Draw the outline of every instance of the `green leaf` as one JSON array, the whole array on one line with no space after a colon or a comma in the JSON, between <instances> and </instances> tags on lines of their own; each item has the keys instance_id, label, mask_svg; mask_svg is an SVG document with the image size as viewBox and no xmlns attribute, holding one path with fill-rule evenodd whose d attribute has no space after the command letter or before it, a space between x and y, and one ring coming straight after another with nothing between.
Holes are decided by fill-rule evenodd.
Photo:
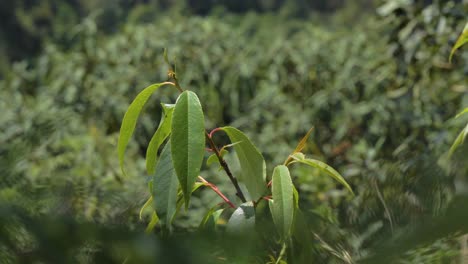
<instances>
[{"instance_id":1,"label":"green leaf","mask_svg":"<svg viewBox=\"0 0 468 264\"><path fill-rule=\"evenodd\" d=\"M153 196L150 196L148 200L145 203L140 210L139 215L139 219L142 220L142 215L145 209L152 204L153 200Z\"/></svg>"},{"instance_id":2,"label":"green leaf","mask_svg":"<svg viewBox=\"0 0 468 264\"><path fill-rule=\"evenodd\" d=\"M275 224L279 233L283 239L289 238L294 217L294 209L295 203L293 186L289 171L287 167L283 165L280 165L274 168L272 179L272 198L274 199L269 201L270 210Z\"/></svg>"},{"instance_id":3,"label":"green leaf","mask_svg":"<svg viewBox=\"0 0 468 264\"><path fill-rule=\"evenodd\" d=\"M468 23L467 23L462 33L459 37L454 45L451 50L449 58L449 62L451 62L453 56L455 52L455 51L468 42Z\"/></svg>"},{"instance_id":4,"label":"green leaf","mask_svg":"<svg viewBox=\"0 0 468 264\"><path fill-rule=\"evenodd\" d=\"M245 184L252 200L257 200L267 192L266 183L266 165L263 156L246 135L237 129L232 127L223 127L222 129L226 132L232 142L239 142L233 146L236 152L240 165L242 171L239 180Z\"/></svg>"},{"instance_id":5,"label":"green leaf","mask_svg":"<svg viewBox=\"0 0 468 264\"><path fill-rule=\"evenodd\" d=\"M157 153L161 145L164 141L170 134L171 130L172 118L172 114L174 110L174 104L161 104L163 109L163 114L162 118L158 128L151 139L148 146L146 154L146 165L147 173L150 175L154 174L157 158Z\"/></svg>"},{"instance_id":6,"label":"green leaf","mask_svg":"<svg viewBox=\"0 0 468 264\"><path fill-rule=\"evenodd\" d=\"M468 107L466 108L455 116L455 118L457 118L467 113L468 113Z\"/></svg>"},{"instance_id":7,"label":"green leaf","mask_svg":"<svg viewBox=\"0 0 468 264\"><path fill-rule=\"evenodd\" d=\"M290 156L294 159L291 163L295 163L297 162L305 164L318 169L327 174L342 184L354 195L354 193L349 185L341 175L334 169L330 166L325 163L318 160L305 158L304 154L302 153L297 153Z\"/></svg>"},{"instance_id":8,"label":"green leaf","mask_svg":"<svg viewBox=\"0 0 468 264\"><path fill-rule=\"evenodd\" d=\"M171 223L175 218L177 214L180 210L184 202L184 197L182 191L179 190L177 197L177 204L176 209L174 213L171 218ZM205 186L205 184L200 182L196 182L192 190L192 193L196 191L198 189L203 186Z\"/></svg>"},{"instance_id":9,"label":"green leaf","mask_svg":"<svg viewBox=\"0 0 468 264\"><path fill-rule=\"evenodd\" d=\"M199 229L202 230L215 230L216 226L216 224L220 216L224 209L216 209L220 206L218 205L216 205L208 211L202 220L199 226Z\"/></svg>"},{"instance_id":10,"label":"green leaf","mask_svg":"<svg viewBox=\"0 0 468 264\"><path fill-rule=\"evenodd\" d=\"M152 231L156 225L159 221L159 219L156 213L157 212L153 212L151 220L146 229L145 232L148 233L152 232Z\"/></svg>"},{"instance_id":11,"label":"green leaf","mask_svg":"<svg viewBox=\"0 0 468 264\"><path fill-rule=\"evenodd\" d=\"M214 163L215 163L219 164L219 160L216 155L217 154L213 154L209 156L206 162L206 165L209 166ZM228 154L228 151L224 149L223 148L220 152L221 157L223 157L227 152Z\"/></svg>"},{"instance_id":12,"label":"green leaf","mask_svg":"<svg viewBox=\"0 0 468 264\"><path fill-rule=\"evenodd\" d=\"M254 206L252 201L241 204L238 208L237 208L231 216L226 227L226 232L232 235L251 234L255 231L255 211Z\"/></svg>"},{"instance_id":13,"label":"green leaf","mask_svg":"<svg viewBox=\"0 0 468 264\"><path fill-rule=\"evenodd\" d=\"M465 128L461 131L454 142L450 148L449 152L449 156L451 156L460 145L464 143L465 139L468 134L468 123Z\"/></svg>"},{"instance_id":14,"label":"green leaf","mask_svg":"<svg viewBox=\"0 0 468 264\"><path fill-rule=\"evenodd\" d=\"M139 93L134 100L130 105L125 114L123 118L122 124L120 130L118 142L118 151L119 163L123 174L126 175L124 168L124 161L125 151L129 141L135 129L136 123L141 111L151 95L160 87L169 83L157 83L149 86Z\"/></svg>"},{"instance_id":15,"label":"green leaf","mask_svg":"<svg viewBox=\"0 0 468 264\"><path fill-rule=\"evenodd\" d=\"M192 188L197 177L198 177L203 160L205 148L205 137L204 118L202 108L199 100L196 94L190 91L185 91L178 98L174 111L172 121L172 133L171 138L172 158L177 176L181 185L185 201L185 208L188 209Z\"/></svg>"},{"instance_id":16,"label":"green leaf","mask_svg":"<svg viewBox=\"0 0 468 264\"><path fill-rule=\"evenodd\" d=\"M153 184L154 206L155 209L162 222L163 225L169 227L171 222L172 217L176 210L177 196L178 184L178 180L174 170L172 159L171 150L170 144L168 142L163 149L161 156L156 166L156 171L153 177Z\"/></svg>"}]
</instances>

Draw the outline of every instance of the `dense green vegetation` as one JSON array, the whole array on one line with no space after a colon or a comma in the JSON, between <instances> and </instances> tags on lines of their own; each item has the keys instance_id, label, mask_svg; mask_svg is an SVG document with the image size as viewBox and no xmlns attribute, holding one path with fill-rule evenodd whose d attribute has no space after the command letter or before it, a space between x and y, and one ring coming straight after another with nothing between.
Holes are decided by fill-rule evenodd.
<instances>
[{"instance_id":1,"label":"dense green vegetation","mask_svg":"<svg viewBox=\"0 0 468 264\"><path fill-rule=\"evenodd\" d=\"M22 53L24 47L7 42L2 59L0 87L0 203L0 258L9 263L29 263L36 258L52 263L76 256L82 261L122 263L126 257L132 263L185 256L173 253L181 250L218 263L217 257L270 256L276 260L279 252L230 239L195 232L207 210L223 200L206 187L193 192L189 211L182 210L174 222L175 238L160 237L160 226L154 230L155 235L145 235L144 230L151 219L151 210L144 210L141 222L138 213L149 196L144 159L147 145L161 118L160 102L175 102L176 94L169 89L160 90L141 115L125 160L126 176L120 172L117 145L121 121L131 101L145 86L168 79L162 51L168 48L182 86L196 92L201 99L205 115L205 128L214 128L229 125L242 129L262 152L268 164L281 164L309 128L315 127L304 150L313 157L326 162L342 174L355 193L354 198L342 186L318 171L302 167L293 167L291 172L301 198L299 202L309 233L310 245L297 250L297 255L319 263L357 262L368 257L401 257L401 263L450 263L460 258L459 236L467 232L465 211L468 174L468 144L461 144L450 158L449 148L466 123L467 115L454 119L468 104L468 51L462 46L448 63L450 51L467 22L468 6L458 1L441 1L426 5L397 1L385 1L373 12L350 26L356 7L350 6L326 17L314 14L300 17L286 5L275 12L232 14L231 8L213 10L204 16L186 16L195 9L177 7L146 5L136 4L123 15L106 17L112 9L105 8L84 18L79 16L100 8L85 8L73 17L50 16L48 31L38 31L35 23L21 23L23 29L28 25L39 40L38 49ZM232 200L236 200L228 178L213 165L203 167L202 173ZM106 26L105 21L118 21L117 27ZM227 160L236 161L233 152L225 155ZM220 144L229 142L220 133ZM273 166L268 166L267 174L272 176ZM233 166L233 174L239 173L239 167ZM12 38L4 30L1 37Z\"/></svg>"}]
</instances>

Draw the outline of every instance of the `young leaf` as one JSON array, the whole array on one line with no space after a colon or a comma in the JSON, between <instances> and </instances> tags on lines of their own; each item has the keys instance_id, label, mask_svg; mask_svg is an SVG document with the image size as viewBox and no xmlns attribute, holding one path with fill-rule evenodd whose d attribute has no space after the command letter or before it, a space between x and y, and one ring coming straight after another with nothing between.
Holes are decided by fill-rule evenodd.
<instances>
[{"instance_id":1,"label":"young leaf","mask_svg":"<svg viewBox=\"0 0 468 264\"><path fill-rule=\"evenodd\" d=\"M215 155L217 154L213 154L209 156L206 162L206 165L209 166L214 163L215 163L215 162L219 164L219 161L217 156ZM227 152L228 154L228 151L224 149L220 150L220 156L223 157Z\"/></svg>"},{"instance_id":2,"label":"young leaf","mask_svg":"<svg viewBox=\"0 0 468 264\"><path fill-rule=\"evenodd\" d=\"M305 164L318 169L327 174L342 184L354 195L354 193L351 188L342 176L335 170L331 167L325 163L318 160L305 158L304 154L302 153L298 153L291 155L291 156L293 160L291 163L295 163L297 162Z\"/></svg>"},{"instance_id":3,"label":"young leaf","mask_svg":"<svg viewBox=\"0 0 468 264\"><path fill-rule=\"evenodd\" d=\"M255 224L255 209L253 204L254 203L250 201L240 205L234 212L231 216L229 220L227 225L226 230L229 234L235 235L244 234L250 234L254 232Z\"/></svg>"},{"instance_id":4,"label":"young leaf","mask_svg":"<svg viewBox=\"0 0 468 264\"><path fill-rule=\"evenodd\" d=\"M455 52L455 51L468 42L468 23L467 23L462 33L459 37L454 45L451 50L449 58L449 62L451 62L453 56Z\"/></svg>"},{"instance_id":5,"label":"young leaf","mask_svg":"<svg viewBox=\"0 0 468 264\"><path fill-rule=\"evenodd\" d=\"M272 183L272 198L274 199L269 201L270 210L275 224L282 238L285 239L289 237L294 216L294 208L295 204L293 190L293 186L288 168L284 165L280 165L275 168L273 172Z\"/></svg>"},{"instance_id":6,"label":"young leaf","mask_svg":"<svg viewBox=\"0 0 468 264\"><path fill-rule=\"evenodd\" d=\"M306 145L307 141L310 136L310 135L313 130L313 128L310 128L308 132L306 134L300 141L291 155L301 152ZM289 156L283 164L287 166L291 161L291 156Z\"/></svg>"},{"instance_id":7,"label":"young leaf","mask_svg":"<svg viewBox=\"0 0 468 264\"><path fill-rule=\"evenodd\" d=\"M150 175L154 174L157 158L157 153L159 148L164 141L169 135L171 131L172 115L174 109L174 105L170 104L161 104L163 109L163 115L160 124L158 128L151 139L148 146L146 154L146 165L147 173Z\"/></svg>"},{"instance_id":8,"label":"young leaf","mask_svg":"<svg viewBox=\"0 0 468 264\"><path fill-rule=\"evenodd\" d=\"M186 210L188 208L192 189L196 179L198 177L203 160L205 148L205 137L204 118L202 108L199 100L196 94L190 91L186 91L181 94L177 100L172 119L172 131L171 140L172 158L177 176L181 185L184 197Z\"/></svg>"},{"instance_id":9,"label":"young leaf","mask_svg":"<svg viewBox=\"0 0 468 264\"><path fill-rule=\"evenodd\" d=\"M145 203L140 210L139 215L139 219L142 220L142 216L145 209L152 204L153 200L153 196L150 196L148 200Z\"/></svg>"},{"instance_id":10,"label":"young leaf","mask_svg":"<svg viewBox=\"0 0 468 264\"><path fill-rule=\"evenodd\" d=\"M164 147L159 160L156 166L156 171L153 177L153 183L154 205L155 209L159 216L162 222L162 224L168 227L170 226L171 219L176 210L177 196L178 180L174 170L173 164L171 156L171 148L169 143Z\"/></svg>"},{"instance_id":11,"label":"young leaf","mask_svg":"<svg viewBox=\"0 0 468 264\"><path fill-rule=\"evenodd\" d=\"M239 180L245 184L252 200L257 200L267 192L266 183L266 165L262 155L246 135L237 129L232 127L223 127L222 129L226 132L232 142L240 142L233 146L236 152L242 171Z\"/></svg>"},{"instance_id":12,"label":"young leaf","mask_svg":"<svg viewBox=\"0 0 468 264\"><path fill-rule=\"evenodd\" d=\"M139 116L141 111L151 95L161 86L170 83L157 83L149 86L139 93L134 100L130 105L125 114L123 118L122 124L120 130L118 142L118 151L119 163L123 174L126 175L124 168L124 157L126 148L135 128L137 120Z\"/></svg>"}]
</instances>

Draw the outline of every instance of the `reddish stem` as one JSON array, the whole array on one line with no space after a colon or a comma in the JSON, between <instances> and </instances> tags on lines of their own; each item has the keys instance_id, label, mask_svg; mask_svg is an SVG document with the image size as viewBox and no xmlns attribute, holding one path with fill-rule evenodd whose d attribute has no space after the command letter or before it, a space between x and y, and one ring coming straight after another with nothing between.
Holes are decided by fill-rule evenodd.
<instances>
[{"instance_id":1,"label":"reddish stem","mask_svg":"<svg viewBox=\"0 0 468 264\"><path fill-rule=\"evenodd\" d=\"M199 176L198 177L200 180L204 185L209 187L216 193L227 203L228 203L231 208L236 208L236 206L223 194L221 192L216 185L213 184L205 180L203 177Z\"/></svg>"},{"instance_id":2,"label":"reddish stem","mask_svg":"<svg viewBox=\"0 0 468 264\"><path fill-rule=\"evenodd\" d=\"M213 136L215 132L219 131L223 128L219 128L219 127L214 129L209 133L209 137L212 138L212 136Z\"/></svg>"}]
</instances>

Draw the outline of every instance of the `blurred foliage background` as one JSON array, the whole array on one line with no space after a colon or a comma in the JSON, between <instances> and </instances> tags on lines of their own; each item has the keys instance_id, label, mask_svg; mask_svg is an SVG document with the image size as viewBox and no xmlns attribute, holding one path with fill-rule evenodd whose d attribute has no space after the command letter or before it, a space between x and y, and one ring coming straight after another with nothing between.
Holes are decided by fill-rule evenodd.
<instances>
[{"instance_id":1,"label":"blurred foliage background","mask_svg":"<svg viewBox=\"0 0 468 264\"><path fill-rule=\"evenodd\" d=\"M376 0L343 1L269 0L254 1L130 0L108 1L72 0L19 0L0 2L0 257L4 263L30 263L37 260L55 264L67 259L71 262L122 263L129 255L131 264L178 258L179 263L220 262L212 256L203 255L212 245L202 237L187 235L187 231L196 229L206 210L219 202L217 196L208 190L197 190L189 212L183 212L176 221L176 232L184 243L143 234L149 214L140 221L137 214L148 196L144 166L145 148L160 119L159 101L170 102L176 100L173 91L165 90L155 95L142 117L127 156L128 177L123 177L118 168L116 145L121 119L130 102L139 91L151 83L166 80L167 67L162 57L164 47L175 60L181 85L197 92L205 109L207 129L229 124L246 131L265 156L270 174L274 164L283 161L311 126L315 129L306 150L309 154L330 164L345 176L357 195L352 198L336 183L313 170L295 167L296 183L313 237L307 255L311 262L330 263L389 260L385 257L400 257L397 263L458 263L468 258L466 205L468 170L468 146L463 144L450 159L446 152L467 119L453 117L468 104L468 53L465 47L458 51L452 64L447 62L450 50L468 19L468 1ZM215 168L205 167L203 175L235 199L228 182ZM241 253L249 247L235 241L227 245ZM193 253L192 259L171 253L181 250ZM402 248L391 247L392 242L407 246ZM422 223L441 223L436 226Z\"/></svg>"}]
</instances>

